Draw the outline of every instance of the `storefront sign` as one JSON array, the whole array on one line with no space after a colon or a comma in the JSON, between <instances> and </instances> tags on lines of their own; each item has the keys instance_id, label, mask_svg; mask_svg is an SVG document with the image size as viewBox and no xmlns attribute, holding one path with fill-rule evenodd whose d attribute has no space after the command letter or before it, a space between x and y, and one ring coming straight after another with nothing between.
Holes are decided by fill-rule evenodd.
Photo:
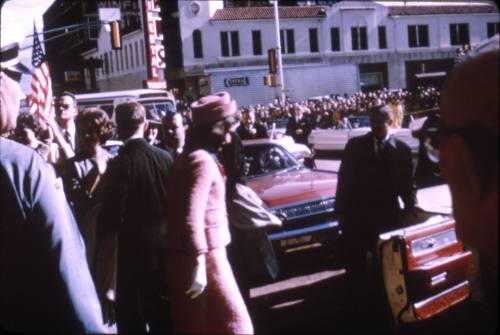
<instances>
[{"instance_id":1,"label":"storefront sign","mask_svg":"<svg viewBox=\"0 0 500 335\"><path fill-rule=\"evenodd\" d=\"M145 80L143 84L144 86L144 88L153 89L167 89L166 81L162 80Z\"/></svg>"},{"instance_id":2,"label":"storefront sign","mask_svg":"<svg viewBox=\"0 0 500 335\"><path fill-rule=\"evenodd\" d=\"M249 84L249 78L247 77L239 77L235 78L228 78L224 79L224 85L225 87L244 86L248 86Z\"/></svg>"}]
</instances>

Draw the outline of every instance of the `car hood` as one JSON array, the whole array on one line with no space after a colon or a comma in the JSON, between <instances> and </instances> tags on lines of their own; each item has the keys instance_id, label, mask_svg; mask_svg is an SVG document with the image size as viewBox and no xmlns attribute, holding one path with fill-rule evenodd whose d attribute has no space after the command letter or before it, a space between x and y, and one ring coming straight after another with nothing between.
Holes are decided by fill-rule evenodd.
<instances>
[{"instance_id":1,"label":"car hood","mask_svg":"<svg viewBox=\"0 0 500 335\"><path fill-rule=\"evenodd\" d=\"M264 202L268 208L284 206L294 203L311 201L320 198L330 198L335 196L337 183L337 174L330 172L306 169L279 173L272 175L264 176L249 180L247 184L255 191Z\"/></svg>"}]
</instances>

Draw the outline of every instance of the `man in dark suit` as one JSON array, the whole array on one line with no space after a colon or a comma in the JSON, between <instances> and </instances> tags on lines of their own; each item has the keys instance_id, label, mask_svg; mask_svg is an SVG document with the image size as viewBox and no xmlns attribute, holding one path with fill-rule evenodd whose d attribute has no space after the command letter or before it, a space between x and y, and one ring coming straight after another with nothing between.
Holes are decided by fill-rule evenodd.
<instances>
[{"instance_id":1,"label":"man in dark suit","mask_svg":"<svg viewBox=\"0 0 500 335\"><path fill-rule=\"evenodd\" d=\"M301 143L307 145L309 135L312 129L311 121L304 114L303 107L298 104L294 106L294 114L289 118L286 129L286 135L292 136L296 143Z\"/></svg>"},{"instance_id":2,"label":"man in dark suit","mask_svg":"<svg viewBox=\"0 0 500 335\"><path fill-rule=\"evenodd\" d=\"M110 163L104 177L104 196L101 212L97 221L98 248L113 239L116 233L117 243L117 270L116 315L118 332L146 333L146 323L150 332L170 332L169 313L166 295L164 258L166 238L166 182L172 159L169 153L146 142L143 137L148 125L143 107L138 102L128 102L116 106L116 120L118 135L124 142L124 146L120 149L119 153Z\"/></svg>"},{"instance_id":3,"label":"man in dark suit","mask_svg":"<svg viewBox=\"0 0 500 335\"><path fill-rule=\"evenodd\" d=\"M160 141L157 146L167 151L171 154L174 159L182 153L184 147L186 134L186 127L181 113L174 111L169 111L161 118L160 137Z\"/></svg>"},{"instance_id":4,"label":"man in dark suit","mask_svg":"<svg viewBox=\"0 0 500 335\"><path fill-rule=\"evenodd\" d=\"M383 312L383 307L375 307L384 299L383 288L377 286L377 272L370 271L375 264L375 249L377 237L380 233L401 227L402 216L415 211L416 191L413 174L411 151L407 145L388 133L393 120L393 114L389 108L378 106L368 110L372 131L363 136L353 138L347 143L339 170L335 209L338 214L343 233L342 252L346 267L346 281L349 288L347 292L355 296L348 297L350 303L358 304L350 310L357 310L359 325L368 324L372 327L374 323L359 321L359 316L374 316L374 322L378 322L384 319L377 312ZM399 208L398 195L404 202L404 212ZM360 306L367 306L370 310L360 311Z\"/></svg>"}]
</instances>

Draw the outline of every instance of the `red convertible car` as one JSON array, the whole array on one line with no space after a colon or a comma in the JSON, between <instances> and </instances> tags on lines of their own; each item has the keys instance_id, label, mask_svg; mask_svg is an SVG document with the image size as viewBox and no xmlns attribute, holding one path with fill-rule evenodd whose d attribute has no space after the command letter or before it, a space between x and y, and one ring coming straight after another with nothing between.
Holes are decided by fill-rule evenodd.
<instances>
[{"instance_id":1,"label":"red convertible car","mask_svg":"<svg viewBox=\"0 0 500 335\"><path fill-rule=\"evenodd\" d=\"M278 256L306 249L321 248L327 252L332 251L335 243L341 232L333 210L335 198L337 179L336 173L311 169L302 164L280 144L267 139L243 141L246 165L247 183L259 196L270 211L280 218L283 223L281 227L270 229L268 235Z\"/></svg>"}]
</instances>

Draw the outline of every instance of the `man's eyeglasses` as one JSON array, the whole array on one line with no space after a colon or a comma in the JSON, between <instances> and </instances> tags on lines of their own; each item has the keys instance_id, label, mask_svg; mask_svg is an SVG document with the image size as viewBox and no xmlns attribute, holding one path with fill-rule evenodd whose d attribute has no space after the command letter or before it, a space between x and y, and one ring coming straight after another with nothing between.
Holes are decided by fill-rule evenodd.
<instances>
[{"instance_id":1,"label":"man's eyeglasses","mask_svg":"<svg viewBox=\"0 0 500 335\"><path fill-rule=\"evenodd\" d=\"M73 106L69 104L57 104L57 107L60 108L64 109L68 109Z\"/></svg>"},{"instance_id":2,"label":"man's eyeglasses","mask_svg":"<svg viewBox=\"0 0 500 335\"><path fill-rule=\"evenodd\" d=\"M435 163L439 162L440 154L440 147L442 138L450 136L454 134L458 134L462 136L475 154L487 157L492 151L494 156L498 148L498 135L494 134L491 130L484 126L477 123L472 123L462 127L446 127L440 121L427 128L421 130L421 134L428 158Z\"/></svg>"}]
</instances>

